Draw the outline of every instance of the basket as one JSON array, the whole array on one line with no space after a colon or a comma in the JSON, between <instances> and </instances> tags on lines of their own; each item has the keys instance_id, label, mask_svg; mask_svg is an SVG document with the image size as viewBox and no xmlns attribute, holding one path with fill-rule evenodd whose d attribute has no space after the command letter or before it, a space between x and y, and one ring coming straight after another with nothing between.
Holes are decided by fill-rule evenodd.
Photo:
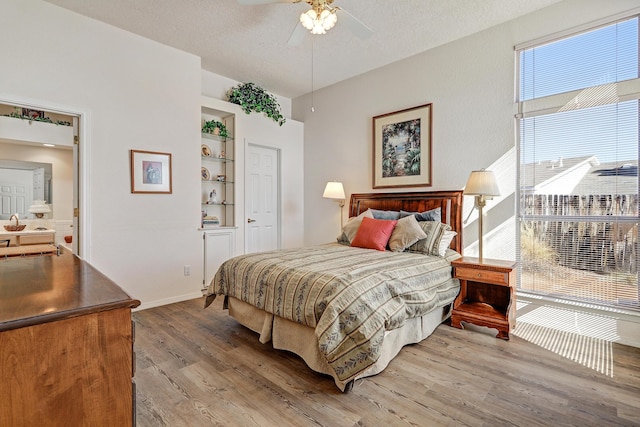
<instances>
[{"instance_id":1,"label":"basket","mask_svg":"<svg viewBox=\"0 0 640 427\"><path fill-rule=\"evenodd\" d=\"M10 232L21 231L25 229L26 228L26 224L21 224L23 225L4 225L5 230Z\"/></svg>"}]
</instances>

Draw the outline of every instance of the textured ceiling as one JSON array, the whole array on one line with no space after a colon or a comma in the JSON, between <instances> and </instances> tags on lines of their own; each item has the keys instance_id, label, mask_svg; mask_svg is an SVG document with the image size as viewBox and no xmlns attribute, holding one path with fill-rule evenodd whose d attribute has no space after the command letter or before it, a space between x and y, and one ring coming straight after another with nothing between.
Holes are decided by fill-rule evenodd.
<instances>
[{"instance_id":1,"label":"textured ceiling","mask_svg":"<svg viewBox=\"0 0 640 427\"><path fill-rule=\"evenodd\" d=\"M324 35L305 34L303 42L297 46L289 46L287 42L298 21L300 14L310 8L306 3L245 6L238 4L237 0L47 0L48 2L201 57L203 69L238 81L258 83L270 92L292 98L416 54L545 7L562 0L335 0L334 6L340 6L373 30L373 35L364 41L356 37L339 20L334 28ZM311 77L313 48L313 82Z\"/></svg>"}]
</instances>

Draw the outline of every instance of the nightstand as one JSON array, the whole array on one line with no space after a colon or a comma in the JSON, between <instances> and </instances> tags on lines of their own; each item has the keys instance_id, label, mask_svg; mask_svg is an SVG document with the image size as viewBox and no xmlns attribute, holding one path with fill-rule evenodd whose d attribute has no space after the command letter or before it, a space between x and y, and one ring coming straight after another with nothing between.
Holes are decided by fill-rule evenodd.
<instances>
[{"instance_id":1,"label":"nightstand","mask_svg":"<svg viewBox=\"0 0 640 427\"><path fill-rule=\"evenodd\" d=\"M452 262L453 270L453 277L460 280L461 287L460 292L455 301L451 319L452 326L462 329L460 322L464 321L478 326L484 326L498 330L497 338L508 340L510 331L515 325L515 312L516 306L515 285L516 263L512 261L485 259L481 261L477 258L463 257Z\"/></svg>"}]
</instances>

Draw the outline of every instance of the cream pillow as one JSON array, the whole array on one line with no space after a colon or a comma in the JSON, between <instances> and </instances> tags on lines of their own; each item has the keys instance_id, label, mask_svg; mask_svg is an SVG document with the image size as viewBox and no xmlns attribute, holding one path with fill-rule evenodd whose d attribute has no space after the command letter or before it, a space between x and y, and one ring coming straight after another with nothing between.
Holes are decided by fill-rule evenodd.
<instances>
[{"instance_id":1,"label":"cream pillow","mask_svg":"<svg viewBox=\"0 0 640 427\"><path fill-rule=\"evenodd\" d=\"M453 239L457 234L455 231L447 230L445 230L443 234L439 244L438 251L439 255L443 257L446 255L446 252L449 247L450 244Z\"/></svg>"},{"instance_id":2,"label":"cream pillow","mask_svg":"<svg viewBox=\"0 0 640 427\"><path fill-rule=\"evenodd\" d=\"M417 252L429 255L433 255L437 256L440 255L440 244L443 238L445 231L449 231L452 229L449 225L434 221L423 221L418 223L425 233L427 237L419 240L406 249L412 252ZM449 240L449 244L453 237L453 236Z\"/></svg>"},{"instance_id":3,"label":"cream pillow","mask_svg":"<svg viewBox=\"0 0 640 427\"><path fill-rule=\"evenodd\" d=\"M422 230L414 214L406 217L399 219L392 233L388 243L390 250L396 252L401 252L419 240L427 237L426 233Z\"/></svg>"},{"instance_id":4,"label":"cream pillow","mask_svg":"<svg viewBox=\"0 0 640 427\"><path fill-rule=\"evenodd\" d=\"M338 243L350 245L356 235L363 218L367 217L373 219L373 215L369 208L368 210L355 217L350 218L347 223L343 226L341 235L337 239Z\"/></svg>"}]
</instances>

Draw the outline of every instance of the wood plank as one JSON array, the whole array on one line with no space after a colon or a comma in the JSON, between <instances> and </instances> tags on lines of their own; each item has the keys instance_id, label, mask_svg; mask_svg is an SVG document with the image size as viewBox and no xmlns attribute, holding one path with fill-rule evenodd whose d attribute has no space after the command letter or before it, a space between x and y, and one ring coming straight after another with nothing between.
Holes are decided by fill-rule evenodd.
<instances>
[{"instance_id":1,"label":"wood plank","mask_svg":"<svg viewBox=\"0 0 640 427\"><path fill-rule=\"evenodd\" d=\"M613 377L597 372L516 336L509 341L497 340L491 335L441 326L425 341L404 348L382 374L356 381L353 391L347 394L340 393L331 378L311 371L300 358L290 353L273 349L270 343L260 345L257 334L240 325L221 308L221 298L204 310L202 298L133 313L138 325L136 342L138 398L137 412L139 426L205 426L212 425L297 427L301 426L456 425L481 426L523 425L532 426L555 425L636 425L640 423L640 349L614 344Z\"/></svg>"}]
</instances>

